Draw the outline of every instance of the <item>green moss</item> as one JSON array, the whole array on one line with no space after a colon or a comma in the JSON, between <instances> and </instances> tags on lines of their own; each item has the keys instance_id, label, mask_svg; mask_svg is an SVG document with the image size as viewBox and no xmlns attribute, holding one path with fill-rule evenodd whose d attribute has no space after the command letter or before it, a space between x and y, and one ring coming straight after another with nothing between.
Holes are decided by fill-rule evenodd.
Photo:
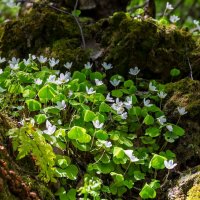
<instances>
[{"instance_id":1,"label":"green moss","mask_svg":"<svg viewBox=\"0 0 200 200\"><path fill-rule=\"evenodd\" d=\"M186 200L199 200L200 198L200 184L193 186L189 191L187 194L187 196L188 196Z\"/></svg>"}]
</instances>

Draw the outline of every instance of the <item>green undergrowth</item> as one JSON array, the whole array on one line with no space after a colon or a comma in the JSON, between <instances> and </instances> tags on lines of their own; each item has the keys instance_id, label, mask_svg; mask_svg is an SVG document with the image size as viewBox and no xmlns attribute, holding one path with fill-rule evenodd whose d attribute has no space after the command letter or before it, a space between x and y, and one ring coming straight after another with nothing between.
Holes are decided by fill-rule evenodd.
<instances>
[{"instance_id":1,"label":"green undergrowth","mask_svg":"<svg viewBox=\"0 0 200 200\"><path fill-rule=\"evenodd\" d=\"M47 58L41 57L36 60L35 56L30 55L28 60L20 61L14 58L4 64L5 59L1 58L0 80L1 110L5 112L19 122L17 127L9 130L6 135L12 139L13 150L18 153L16 159L21 159L27 156L31 156L39 170L38 177L45 182L55 182L60 186L56 194L61 199L122 199L125 195L139 196L143 199L156 198L156 191L162 183L158 178L157 174L163 170L169 170L176 166L173 162L177 157L172 151L166 148L167 143L172 143L185 134L184 130L176 124L172 124L167 118L162 110L162 100L166 97L165 86L153 80L148 83L139 78L140 70L136 67L129 70L129 79L125 80L121 75L113 74L110 79L106 78L107 72L114 67L110 64L104 63L98 67L100 71L94 71L92 64L88 63L79 71L70 72L74 66L70 63L65 63L66 73L61 73L53 67L60 61L51 59L47 62ZM180 116L186 113L185 109L178 107Z\"/></svg>"}]
</instances>

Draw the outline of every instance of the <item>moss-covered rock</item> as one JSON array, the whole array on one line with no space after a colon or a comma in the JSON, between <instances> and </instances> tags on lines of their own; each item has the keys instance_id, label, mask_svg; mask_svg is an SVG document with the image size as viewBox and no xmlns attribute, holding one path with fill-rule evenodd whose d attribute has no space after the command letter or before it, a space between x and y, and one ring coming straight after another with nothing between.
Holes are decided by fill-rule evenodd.
<instances>
[{"instance_id":1,"label":"moss-covered rock","mask_svg":"<svg viewBox=\"0 0 200 200\"><path fill-rule=\"evenodd\" d=\"M83 31L83 35L86 41L86 47L90 47L86 50L82 48L82 42L80 30L73 16L55 10L47 6L38 4L28 14L15 21L11 21L6 23L2 32L0 42L0 56L10 57L14 56L24 58L30 53L38 55L42 54L49 57L53 56L61 60L60 67L64 61L74 62L77 67L82 67L84 63L90 59L94 61L98 65L99 62L106 61L112 63L114 67L110 72L112 74L116 72L126 76L130 68L137 65L141 70L140 76L150 79L156 79L169 80L169 72L171 68L176 67L181 69L182 78L190 74L189 66L188 62L189 60L193 68L193 72L194 78L199 79L199 71L198 46L189 32L179 29L173 25L165 26L150 18L146 19L134 19L123 12L116 13L111 17L88 25L87 22L81 23ZM93 46L87 44L93 42ZM101 48L96 50L96 47ZM93 52L96 52L95 57Z\"/></svg>"},{"instance_id":2,"label":"moss-covered rock","mask_svg":"<svg viewBox=\"0 0 200 200\"><path fill-rule=\"evenodd\" d=\"M198 165L197 167L189 169L189 170L183 172L179 178L173 182L173 187L169 188L168 191L167 196L169 200L199 200L200 194L199 190L200 178L200 168Z\"/></svg>"},{"instance_id":3,"label":"moss-covered rock","mask_svg":"<svg viewBox=\"0 0 200 200\"><path fill-rule=\"evenodd\" d=\"M200 125L199 121L200 113L200 81L189 79L191 78L186 78L174 83L170 83L166 85L166 91L168 94L168 98L165 103L164 110L168 117L168 120L174 123L179 123L179 125L185 129L185 136L180 138L176 143L171 145L170 148L176 153L180 169L186 169L186 167L192 167L196 166L199 162L200 158ZM178 114L177 107L186 107L187 114L183 116L179 119L180 115Z\"/></svg>"}]
</instances>

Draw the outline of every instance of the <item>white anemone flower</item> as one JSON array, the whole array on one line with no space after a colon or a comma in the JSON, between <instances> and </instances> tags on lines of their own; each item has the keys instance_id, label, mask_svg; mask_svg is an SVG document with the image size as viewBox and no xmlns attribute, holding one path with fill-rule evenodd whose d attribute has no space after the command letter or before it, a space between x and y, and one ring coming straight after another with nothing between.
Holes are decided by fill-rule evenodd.
<instances>
[{"instance_id":1,"label":"white anemone flower","mask_svg":"<svg viewBox=\"0 0 200 200\"><path fill-rule=\"evenodd\" d=\"M132 97L126 97L126 101L124 103L124 107L128 109L128 111L131 107L132 109Z\"/></svg>"},{"instance_id":2,"label":"white anemone flower","mask_svg":"<svg viewBox=\"0 0 200 200\"><path fill-rule=\"evenodd\" d=\"M124 152L129 158L131 162L136 162L140 160L135 156L133 154L133 150L124 150Z\"/></svg>"},{"instance_id":3,"label":"white anemone flower","mask_svg":"<svg viewBox=\"0 0 200 200\"><path fill-rule=\"evenodd\" d=\"M115 87L119 85L120 81L121 80L114 79L109 81L111 82L110 83Z\"/></svg>"},{"instance_id":4,"label":"white anemone flower","mask_svg":"<svg viewBox=\"0 0 200 200\"><path fill-rule=\"evenodd\" d=\"M55 83L56 82L55 78L56 80L56 76L54 75L50 75L47 80L47 82L51 83Z\"/></svg>"},{"instance_id":5,"label":"white anemone flower","mask_svg":"<svg viewBox=\"0 0 200 200\"><path fill-rule=\"evenodd\" d=\"M12 70L16 70L20 68L19 67L18 63L16 64L12 64L12 62L9 66Z\"/></svg>"},{"instance_id":6,"label":"white anemone flower","mask_svg":"<svg viewBox=\"0 0 200 200\"><path fill-rule=\"evenodd\" d=\"M108 70L113 68L112 64L104 62L103 61L102 65L105 70Z\"/></svg>"},{"instance_id":7,"label":"white anemone flower","mask_svg":"<svg viewBox=\"0 0 200 200\"><path fill-rule=\"evenodd\" d=\"M160 92L156 94L162 99L164 99L167 95L167 93L165 93L162 91L160 91Z\"/></svg>"},{"instance_id":8,"label":"white anemone flower","mask_svg":"<svg viewBox=\"0 0 200 200\"><path fill-rule=\"evenodd\" d=\"M181 116L187 114L187 110L186 112L185 107L178 107L177 109L179 113Z\"/></svg>"},{"instance_id":9,"label":"white anemone flower","mask_svg":"<svg viewBox=\"0 0 200 200\"><path fill-rule=\"evenodd\" d=\"M165 116L163 116L165 115L161 116L157 118L158 122L162 125L165 125L163 124L167 121Z\"/></svg>"},{"instance_id":10,"label":"white anemone flower","mask_svg":"<svg viewBox=\"0 0 200 200\"><path fill-rule=\"evenodd\" d=\"M120 115L122 120L123 118L124 120L127 119L128 115L127 112L125 112Z\"/></svg>"},{"instance_id":11,"label":"white anemone flower","mask_svg":"<svg viewBox=\"0 0 200 200\"><path fill-rule=\"evenodd\" d=\"M181 19L177 16L175 15L171 15L173 16L170 16L170 22L175 23Z\"/></svg>"},{"instance_id":12,"label":"white anemone flower","mask_svg":"<svg viewBox=\"0 0 200 200\"><path fill-rule=\"evenodd\" d=\"M3 72L2 68L1 70L0 68L0 74L4 73Z\"/></svg>"},{"instance_id":13,"label":"white anemone flower","mask_svg":"<svg viewBox=\"0 0 200 200\"><path fill-rule=\"evenodd\" d=\"M91 69L93 64L89 63L91 62L86 62L88 63L84 64L85 69Z\"/></svg>"},{"instance_id":14,"label":"white anemone flower","mask_svg":"<svg viewBox=\"0 0 200 200\"><path fill-rule=\"evenodd\" d=\"M1 58L0 56L0 63L2 63L6 61L7 60L3 57Z\"/></svg>"},{"instance_id":15,"label":"white anemone flower","mask_svg":"<svg viewBox=\"0 0 200 200\"><path fill-rule=\"evenodd\" d=\"M69 70L71 69L73 63L71 62L66 62L64 65L65 68Z\"/></svg>"},{"instance_id":16,"label":"white anemone flower","mask_svg":"<svg viewBox=\"0 0 200 200\"><path fill-rule=\"evenodd\" d=\"M93 124L96 129L101 129L102 128L104 124L99 122L99 120L94 120L96 121L92 121Z\"/></svg>"},{"instance_id":17,"label":"white anemone flower","mask_svg":"<svg viewBox=\"0 0 200 200\"><path fill-rule=\"evenodd\" d=\"M151 81L149 84L149 90L153 92L154 92L158 91L154 85L153 85Z\"/></svg>"},{"instance_id":18,"label":"white anemone flower","mask_svg":"<svg viewBox=\"0 0 200 200\"><path fill-rule=\"evenodd\" d=\"M30 65L31 62L30 59L25 60L27 59L23 59L24 66L25 64L26 66Z\"/></svg>"},{"instance_id":19,"label":"white anemone flower","mask_svg":"<svg viewBox=\"0 0 200 200\"><path fill-rule=\"evenodd\" d=\"M144 106L149 107L150 107L154 104L150 104L150 100L149 99L145 99L145 97L143 100Z\"/></svg>"},{"instance_id":20,"label":"white anemone flower","mask_svg":"<svg viewBox=\"0 0 200 200\"><path fill-rule=\"evenodd\" d=\"M47 129L43 131L45 134L52 135L56 130L56 126L51 124L47 119L46 123L46 127Z\"/></svg>"},{"instance_id":21,"label":"white anemone flower","mask_svg":"<svg viewBox=\"0 0 200 200\"><path fill-rule=\"evenodd\" d=\"M102 141L102 142L106 148L108 148L112 147L112 143L109 141Z\"/></svg>"},{"instance_id":22,"label":"white anemone flower","mask_svg":"<svg viewBox=\"0 0 200 200\"><path fill-rule=\"evenodd\" d=\"M34 83L37 85L41 85L43 81L39 78L38 78L34 80Z\"/></svg>"},{"instance_id":23,"label":"white anemone flower","mask_svg":"<svg viewBox=\"0 0 200 200\"><path fill-rule=\"evenodd\" d=\"M66 74L61 73L60 76L56 82L58 85L66 83L70 81L70 74L68 73L64 73Z\"/></svg>"},{"instance_id":24,"label":"white anemone flower","mask_svg":"<svg viewBox=\"0 0 200 200\"><path fill-rule=\"evenodd\" d=\"M20 59L18 58L12 57L12 59L7 62L10 64L15 65L19 63Z\"/></svg>"},{"instance_id":25,"label":"white anemone flower","mask_svg":"<svg viewBox=\"0 0 200 200\"><path fill-rule=\"evenodd\" d=\"M168 125L165 127L169 130L167 131L173 132L173 128L172 125Z\"/></svg>"},{"instance_id":26,"label":"white anemone flower","mask_svg":"<svg viewBox=\"0 0 200 200\"><path fill-rule=\"evenodd\" d=\"M168 160L170 161L165 160L164 163L165 167L168 169L173 169L177 164L178 163L173 163L173 160Z\"/></svg>"},{"instance_id":27,"label":"white anemone flower","mask_svg":"<svg viewBox=\"0 0 200 200\"><path fill-rule=\"evenodd\" d=\"M110 93L108 93L106 97L106 101L112 103L114 102L114 100L111 96L110 98Z\"/></svg>"},{"instance_id":28,"label":"white anemone flower","mask_svg":"<svg viewBox=\"0 0 200 200\"><path fill-rule=\"evenodd\" d=\"M90 94L88 95L93 94L97 92L91 87L92 88L88 88L86 85L86 90L87 94Z\"/></svg>"},{"instance_id":29,"label":"white anemone flower","mask_svg":"<svg viewBox=\"0 0 200 200\"><path fill-rule=\"evenodd\" d=\"M68 95L68 97L71 97L73 95L73 91L71 90L69 90Z\"/></svg>"},{"instance_id":30,"label":"white anemone flower","mask_svg":"<svg viewBox=\"0 0 200 200\"><path fill-rule=\"evenodd\" d=\"M46 62L47 62L47 57L45 57L41 55L38 57L37 56L38 61L42 64Z\"/></svg>"},{"instance_id":31,"label":"white anemone flower","mask_svg":"<svg viewBox=\"0 0 200 200\"><path fill-rule=\"evenodd\" d=\"M60 110L64 110L66 108L66 104L64 100L60 101L62 102L57 102L57 104L56 108L58 108Z\"/></svg>"},{"instance_id":32,"label":"white anemone flower","mask_svg":"<svg viewBox=\"0 0 200 200\"><path fill-rule=\"evenodd\" d=\"M99 86L103 85L103 82L101 80L95 79L95 83L98 87Z\"/></svg>"},{"instance_id":33,"label":"white anemone flower","mask_svg":"<svg viewBox=\"0 0 200 200\"><path fill-rule=\"evenodd\" d=\"M171 5L168 1L166 4L166 10L173 10L174 9L172 5L172 3Z\"/></svg>"},{"instance_id":34,"label":"white anemone flower","mask_svg":"<svg viewBox=\"0 0 200 200\"><path fill-rule=\"evenodd\" d=\"M51 68L52 68L59 63L59 59L56 60L55 58L50 58L49 60L49 64Z\"/></svg>"},{"instance_id":35,"label":"white anemone flower","mask_svg":"<svg viewBox=\"0 0 200 200\"><path fill-rule=\"evenodd\" d=\"M130 74L134 76L136 76L140 71L140 70L137 66L134 68L130 68L129 73Z\"/></svg>"}]
</instances>

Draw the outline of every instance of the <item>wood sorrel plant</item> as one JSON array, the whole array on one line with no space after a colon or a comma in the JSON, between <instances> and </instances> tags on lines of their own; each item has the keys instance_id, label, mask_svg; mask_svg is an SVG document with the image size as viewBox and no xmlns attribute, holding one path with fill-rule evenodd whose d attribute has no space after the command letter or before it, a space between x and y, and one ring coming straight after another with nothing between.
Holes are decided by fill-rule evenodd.
<instances>
[{"instance_id":1,"label":"wood sorrel plant","mask_svg":"<svg viewBox=\"0 0 200 200\"><path fill-rule=\"evenodd\" d=\"M40 168L39 177L46 182L60 180L62 186L56 194L62 199L77 199L77 195L82 199L90 199L119 198L129 190L137 191L140 196L144 199L156 197L156 191L160 186L160 181L156 179L157 172L166 168L170 170L174 167L175 154L169 150L165 149L167 142L171 143L184 134L184 130L177 125L170 123L162 110L162 100L167 95L164 91L164 86L154 81L149 82L149 89L144 90L137 81L138 89L134 83L133 76L139 76L139 69L136 67L130 71L130 79L126 80L121 76L117 74L106 80L106 71L111 69L112 65L103 62L104 72L92 71L92 65L88 62L81 71L70 72L73 63L64 64L68 71L61 73L57 70L52 69L52 60L57 64L58 60L51 59L51 68L47 58L30 55L29 59L21 61L14 58L6 64L6 60L1 58L4 69L0 70L0 91L2 96L1 103L1 110L5 110L19 121L20 127L8 131L8 136L12 139L14 151L18 151L17 160L29 155L34 156L35 164ZM112 89L108 91L106 81Z\"/></svg>"}]
</instances>

